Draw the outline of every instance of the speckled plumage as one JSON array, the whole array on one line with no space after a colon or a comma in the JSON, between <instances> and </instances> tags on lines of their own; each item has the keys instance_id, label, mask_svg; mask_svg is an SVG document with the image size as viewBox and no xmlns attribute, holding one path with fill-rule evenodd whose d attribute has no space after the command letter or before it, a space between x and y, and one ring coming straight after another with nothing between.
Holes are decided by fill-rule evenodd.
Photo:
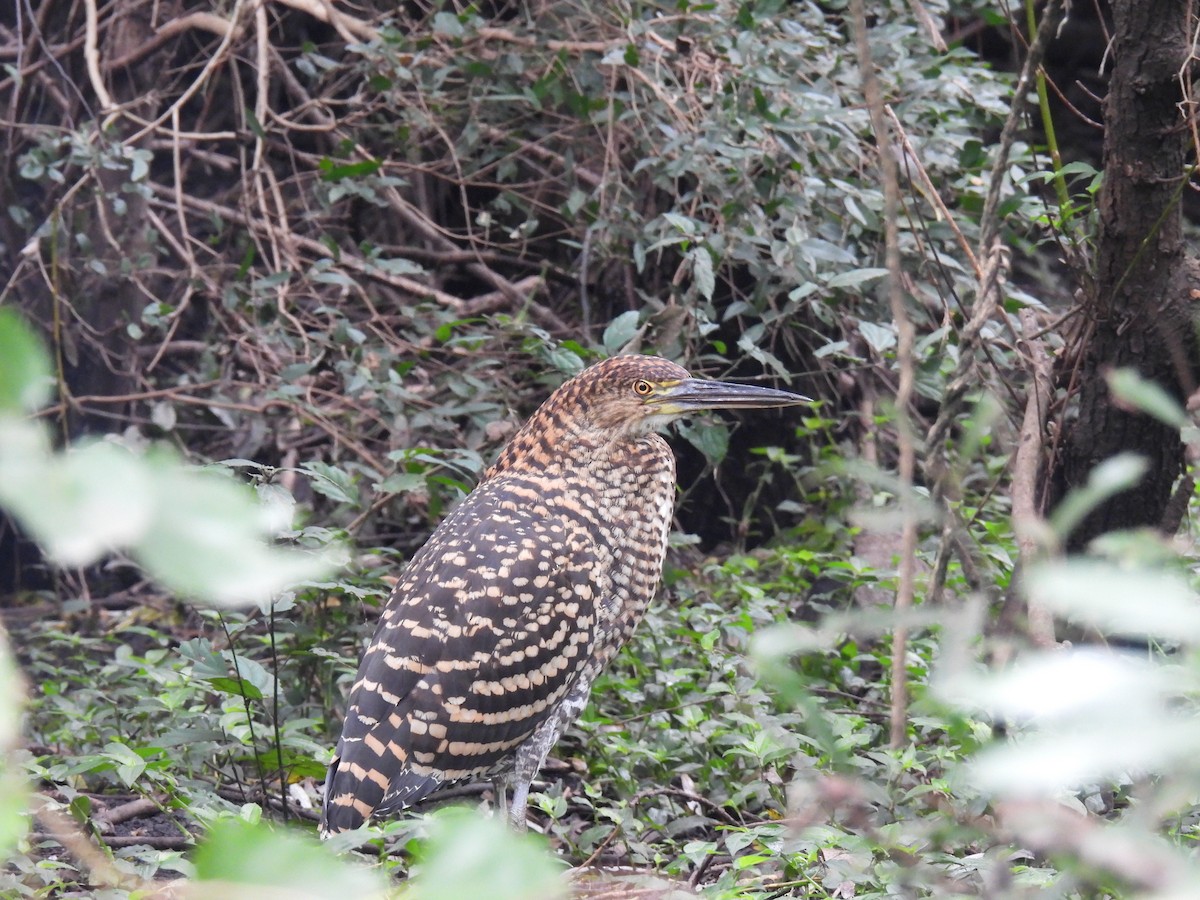
<instances>
[{"instance_id":1,"label":"speckled plumage","mask_svg":"<svg viewBox=\"0 0 1200 900\"><path fill-rule=\"evenodd\" d=\"M795 394L692 380L684 369L662 358L629 356L613 358L589 368L559 388L521 428L469 496L444 520L405 570L382 615L351 690L343 731L327 776L322 831L327 834L357 827L371 817L402 810L450 782L486 777L514 790L511 821L523 828L528 787L553 744L586 705L592 683L637 627L660 579L672 514L675 477L674 455L655 427L691 410L724 406L780 406L805 401ZM724 402L711 386L727 389Z\"/></svg>"}]
</instances>

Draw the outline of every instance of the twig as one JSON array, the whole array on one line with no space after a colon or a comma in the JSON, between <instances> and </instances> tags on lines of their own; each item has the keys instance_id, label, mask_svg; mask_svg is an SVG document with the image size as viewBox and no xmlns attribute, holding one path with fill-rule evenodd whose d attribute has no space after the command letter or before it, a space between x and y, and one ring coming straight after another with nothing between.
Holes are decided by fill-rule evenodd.
<instances>
[{"instance_id":1,"label":"twig","mask_svg":"<svg viewBox=\"0 0 1200 900\"><path fill-rule=\"evenodd\" d=\"M405 291L417 297L427 297L456 310L466 301L409 278L391 273L347 253L339 255L339 264L366 276ZM206 214L218 216L257 231L264 227L262 222L230 207L193 196L186 196L182 199L186 205ZM297 246L324 258L330 254L330 248L314 239L296 235L294 239ZM149 186L152 192L162 197L174 199L174 192L152 182Z\"/></svg>"},{"instance_id":2,"label":"twig","mask_svg":"<svg viewBox=\"0 0 1200 900\"><path fill-rule=\"evenodd\" d=\"M323 22L333 25L348 43L352 43L356 40L365 43L379 39L379 30L369 24L337 10L331 4L315 0L274 0L274 2L305 13Z\"/></svg>"},{"instance_id":3,"label":"twig","mask_svg":"<svg viewBox=\"0 0 1200 900\"><path fill-rule=\"evenodd\" d=\"M996 214L1000 199L1001 188L1008 176L1008 161L1022 115L1024 98L1039 67L1047 45L1056 28L1062 9L1062 0L1048 0L1040 25L1030 47L1013 93L1013 105L1002 129L991 173L988 191L981 216L981 234L979 244L981 248L988 249L999 230L999 223Z\"/></svg>"},{"instance_id":4,"label":"twig","mask_svg":"<svg viewBox=\"0 0 1200 900\"><path fill-rule=\"evenodd\" d=\"M146 887L135 875L121 872L104 853L94 845L73 820L54 808L44 796L34 794L33 811L34 815L48 834L76 859L87 872L93 884L99 887L122 888L130 891Z\"/></svg>"},{"instance_id":5,"label":"twig","mask_svg":"<svg viewBox=\"0 0 1200 900\"><path fill-rule=\"evenodd\" d=\"M465 316L474 316L494 311L501 308L510 301L509 295L502 291L495 291L462 301L460 308L461 314ZM531 275L511 285L522 298L532 297L535 293L545 286L545 279L538 275Z\"/></svg>"},{"instance_id":6,"label":"twig","mask_svg":"<svg viewBox=\"0 0 1200 900\"><path fill-rule=\"evenodd\" d=\"M85 18L85 33L84 54L88 76L101 108L101 112L107 114L116 108L104 82L99 61L98 40L98 14L95 0L84 0Z\"/></svg>"},{"instance_id":7,"label":"twig","mask_svg":"<svg viewBox=\"0 0 1200 900\"><path fill-rule=\"evenodd\" d=\"M1185 474L1176 485L1173 493L1164 510L1159 526L1159 531L1165 534L1175 534L1179 529L1186 514L1196 487L1195 479L1190 475Z\"/></svg>"},{"instance_id":8,"label":"twig","mask_svg":"<svg viewBox=\"0 0 1200 900\"><path fill-rule=\"evenodd\" d=\"M918 22L926 29L932 44L940 53L946 53L948 48L936 21L921 2L921 0L908 0L909 6Z\"/></svg>"},{"instance_id":9,"label":"twig","mask_svg":"<svg viewBox=\"0 0 1200 900\"><path fill-rule=\"evenodd\" d=\"M525 141L520 144L520 149L543 162L553 164L565 172L569 172L591 189L596 189L604 183L604 176L596 173L582 165L577 161L568 161L560 154L535 141ZM514 140L513 135L494 126L481 123L481 131L487 139L497 143L506 145ZM616 119L615 115L609 117L611 130L611 120ZM606 153L606 164L610 154Z\"/></svg>"},{"instance_id":10,"label":"twig","mask_svg":"<svg viewBox=\"0 0 1200 900\"><path fill-rule=\"evenodd\" d=\"M235 0L234 6L229 18L231 26L212 55L206 62L200 73L193 81L172 103L169 108L124 141L129 145L135 145L144 137L155 131L171 118L175 111L183 108L208 81L209 77L223 61L235 38L240 32L238 26L243 8L247 0Z\"/></svg>"},{"instance_id":11,"label":"twig","mask_svg":"<svg viewBox=\"0 0 1200 900\"><path fill-rule=\"evenodd\" d=\"M891 747L901 747L907 742L907 627L899 622L912 603L914 594L917 523L910 503L915 471L915 447L908 410L913 394L915 379L913 358L914 328L905 308L897 221L900 205L898 169L879 83L875 73L868 37L863 0L850 0L861 79L875 137L884 192L885 259L888 272L887 295L897 333L897 362L899 377L895 403L899 449L898 471L903 512L898 586L894 607L897 617L892 646L890 740Z\"/></svg>"},{"instance_id":12,"label":"twig","mask_svg":"<svg viewBox=\"0 0 1200 900\"><path fill-rule=\"evenodd\" d=\"M507 29L491 27L482 27L477 30L476 34L480 39L499 41L526 47L544 46L552 52L566 51L573 53L585 53L590 52L604 54L627 45L627 40L602 41L578 41L550 40L540 41L532 36L518 35Z\"/></svg>"},{"instance_id":13,"label":"twig","mask_svg":"<svg viewBox=\"0 0 1200 900\"><path fill-rule=\"evenodd\" d=\"M120 57L107 61L103 68L110 70L128 67L153 51L177 35L193 30L206 31L224 39L232 30L234 39L240 37L241 29L224 17L208 12L195 12L178 18L168 20L156 30L155 34L143 44Z\"/></svg>"},{"instance_id":14,"label":"twig","mask_svg":"<svg viewBox=\"0 0 1200 900\"><path fill-rule=\"evenodd\" d=\"M178 849L186 849L192 846L196 840L194 836L186 834L178 835L131 835L107 836L102 839L103 843L111 848L117 848L139 846L147 846L153 849L171 850Z\"/></svg>"},{"instance_id":15,"label":"twig","mask_svg":"<svg viewBox=\"0 0 1200 900\"><path fill-rule=\"evenodd\" d=\"M1001 304L1010 258L1009 250L994 239L984 258L975 302L959 336L959 355L940 406L938 416L926 439L926 446L932 452L944 442L957 417L964 399L977 382L974 372L977 352L982 349L982 328L995 315Z\"/></svg>"},{"instance_id":16,"label":"twig","mask_svg":"<svg viewBox=\"0 0 1200 900\"><path fill-rule=\"evenodd\" d=\"M903 126L890 105L885 105L885 111L905 153L905 170L911 165L915 170L924 193L937 210L940 216L952 230L960 247L971 264L977 279L983 278L980 265L972 247L959 227L955 217L949 210L911 143Z\"/></svg>"},{"instance_id":17,"label":"twig","mask_svg":"<svg viewBox=\"0 0 1200 900\"><path fill-rule=\"evenodd\" d=\"M474 262L466 263L465 267L468 272L484 281L506 297L512 305L514 313L525 307L544 324L560 334L569 334L574 330L551 310L533 301L528 291L524 291L494 270L477 256ZM426 219L423 213L402 197L396 189L389 187L383 193L390 207L434 246L446 250L458 249L433 223ZM458 301L459 311L482 298ZM532 282L526 278L521 284L541 284L543 280L539 278ZM359 148L366 159L371 157L365 149ZM489 298L483 305L492 304L491 294L483 296Z\"/></svg>"},{"instance_id":18,"label":"twig","mask_svg":"<svg viewBox=\"0 0 1200 900\"><path fill-rule=\"evenodd\" d=\"M602 854L616 836L622 832L622 825L616 824L609 832L592 853L578 866L571 871L577 873L588 870Z\"/></svg>"}]
</instances>

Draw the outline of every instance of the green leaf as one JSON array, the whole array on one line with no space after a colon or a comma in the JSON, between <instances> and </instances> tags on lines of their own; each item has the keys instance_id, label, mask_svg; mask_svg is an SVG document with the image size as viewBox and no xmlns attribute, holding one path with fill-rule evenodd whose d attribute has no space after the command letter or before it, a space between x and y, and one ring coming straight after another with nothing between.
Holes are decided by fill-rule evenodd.
<instances>
[{"instance_id":1,"label":"green leaf","mask_svg":"<svg viewBox=\"0 0 1200 900\"><path fill-rule=\"evenodd\" d=\"M262 602L289 585L321 577L329 567L317 554L270 546L265 539L279 514L258 504L251 489L213 471L186 467L167 451L141 457L114 443L94 442L59 454L51 453L44 430L36 423L0 418L0 500L55 561L65 565L88 565L110 550L127 549L163 585L183 595L219 603Z\"/></svg>"},{"instance_id":2,"label":"green leaf","mask_svg":"<svg viewBox=\"0 0 1200 900\"><path fill-rule=\"evenodd\" d=\"M215 473L184 468L168 458L150 460L157 503L152 523L144 536L131 549L136 558L146 566L161 583L179 593L219 604L266 602L271 595L292 584L318 578L328 571L330 563L318 554L270 545L264 540L271 516L256 501L251 489Z\"/></svg>"},{"instance_id":3,"label":"green leaf","mask_svg":"<svg viewBox=\"0 0 1200 900\"><path fill-rule=\"evenodd\" d=\"M7 430L0 424L0 503L9 509L55 561L64 565L89 565L110 549L133 545L147 536L157 513L154 479L142 460L115 444L99 442L52 455L38 428L22 422Z\"/></svg>"},{"instance_id":4,"label":"green leaf","mask_svg":"<svg viewBox=\"0 0 1200 900\"><path fill-rule=\"evenodd\" d=\"M729 445L729 431L727 426L719 422L708 422L699 426L685 420L676 426L680 434L703 454L709 463L714 466L719 465L727 456Z\"/></svg>"},{"instance_id":5,"label":"green leaf","mask_svg":"<svg viewBox=\"0 0 1200 900\"><path fill-rule=\"evenodd\" d=\"M433 18L433 30L435 34L451 37L462 37L466 32L460 19L456 14L449 12L437 12Z\"/></svg>"},{"instance_id":6,"label":"green leaf","mask_svg":"<svg viewBox=\"0 0 1200 900\"><path fill-rule=\"evenodd\" d=\"M1108 386L1114 397L1172 427L1185 428L1191 423L1181 404L1156 382L1145 379L1135 370L1128 368L1122 368L1111 371L1107 377Z\"/></svg>"},{"instance_id":7,"label":"green leaf","mask_svg":"<svg viewBox=\"0 0 1200 900\"><path fill-rule=\"evenodd\" d=\"M143 773L146 767L146 762L142 757L124 743L116 742L109 742L104 749L104 755L112 761L118 776L125 785L131 787Z\"/></svg>"},{"instance_id":8,"label":"green leaf","mask_svg":"<svg viewBox=\"0 0 1200 900\"><path fill-rule=\"evenodd\" d=\"M0 627L0 859L8 860L10 852L25 834L28 828L26 809L29 787L21 766L11 751L19 746L24 696L24 686L13 657L4 630Z\"/></svg>"},{"instance_id":9,"label":"green leaf","mask_svg":"<svg viewBox=\"0 0 1200 900\"><path fill-rule=\"evenodd\" d=\"M258 688L245 679L234 678L226 676L222 676L208 679L207 682L219 691L252 700L262 700L264 695Z\"/></svg>"},{"instance_id":10,"label":"green leaf","mask_svg":"<svg viewBox=\"0 0 1200 900\"><path fill-rule=\"evenodd\" d=\"M353 477L343 469L315 460L311 460L302 464L301 468L313 476L310 483L314 491L335 501L357 506L360 501L358 490Z\"/></svg>"},{"instance_id":11,"label":"green leaf","mask_svg":"<svg viewBox=\"0 0 1200 900\"><path fill-rule=\"evenodd\" d=\"M689 251L688 256L692 263L692 273L695 285L700 294L707 300L711 301L715 291L715 276L712 257L706 246L701 245Z\"/></svg>"},{"instance_id":12,"label":"green leaf","mask_svg":"<svg viewBox=\"0 0 1200 900\"><path fill-rule=\"evenodd\" d=\"M412 880L408 900L464 900L468 898L486 898L490 900L564 900L570 895L566 884L559 876L558 866L541 841L530 836L515 834L495 819L481 817L475 810L451 809L434 815L434 825L428 841L419 851L420 866Z\"/></svg>"},{"instance_id":13,"label":"green leaf","mask_svg":"<svg viewBox=\"0 0 1200 900\"><path fill-rule=\"evenodd\" d=\"M185 659L193 663L192 673L194 677L204 680L226 676L228 672L228 667L223 656L213 648L211 642L205 638L193 638L181 643L179 647L179 653Z\"/></svg>"},{"instance_id":14,"label":"green leaf","mask_svg":"<svg viewBox=\"0 0 1200 900\"><path fill-rule=\"evenodd\" d=\"M236 819L217 822L193 855L196 877L203 892L203 882L220 882L220 897L239 900L267 896L284 896L317 900L343 900L350 898L382 898L386 895L383 879L374 871L342 861L316 840L282 829L274 829L259 822L253 823ZM239 890L237 886L255 886L263 890Z\"/></svg>"},{"instance_id":15,"label":"green leaf","mask_svg":"<svg viewBox=\"0 0 1200 900\"><path fill-rule=\"evenodd\" d=\"M1200 722L1182 710L1172 709L1172 696L1196 688L1194 676L1181 678L1178 671L1107 651L1064 649L1032 656L1002 672L983 675L960 672L940 683L937 692L952 702L1022 726L1026 732L1018 743L997 745L977 755L960 777L992 793L1014 796L1043 796L1099 780L1108 780L1132 771L1149 773L1193 758L1200 741Z\"/></svg>"},{"instance_id":16,"label":"green leaf","mask_svg":"<svg viewBox=\"0 0 1200 900\"><path fill-rule=\"evenodd\" d=\"M662 214L662 218L684 235L694 235L697 229L695 220L691 218L675 212L666 212Z\"/></svg>"},{"instance_id":17,"label":"green leaf","mask_svg":"<svg viewBox=\"0 0 1200 900\"><path fill-rule=\"evenodd\" d=\"M623 313L612 320L606 328L602 337L602 345L606 353L611 356L620 353L639 334L639 311L631 310Z\"/></svg>"},{"instance_id":18,"label":"green leaf","mask_svg":"<svg viewBox=\"0 0 1200 900\"><path fill-rule=\"evenodd\" d=\"M892 325L878 324L864 321L859 323L859 332L875 352L882 354L896 346L897 338L895 329Z\"/></svg>"},{"instance_id":19,"label":"green leaf","mask_svg":"<svg viewBox=\"0 0 1200 900\"><path fill-rule=\"evenodd\" d=\"M861 268L840 273L829 278L826 282L826 288L845 288L856 287L870 281L876 280L887 276L888 272L887 268Z\"/></svg>"},{"instance_id":20,"label":"green leaf","mask_svg":"<svg viewBox=\"0 0 1200 900\"><path fill-rule=\"evenodd\" d=\"M318 162L318 167L321 172L321 179L325 181L333 181L360 178L375 174L381 169L382 165L380 161L372 159L350 163L340 163L328 158L323 158Z\"/></svg>"},{"instance_id":21,"label":"green leaf","mask_svg":"<svg viewBox=\"0 0 1200 900\"><path fill-rule=\"evenodd\" d=\"M38 408L49 399L53 385L51 361L40 339L21 316L10 308L0 308L0 413L21 413Z\"/></svg>"},{"instance_id":22,"label":"green leaf","mask_svg":"<svg viewBox=\"0 0 1200 900\"><path fill-rule=\"evenodd\" d=\"M1023 586L1031 602L1073 621L1094 626L1106 635L1144 636L1172 641L1200 643L1200 599L1181 575L1168 571L1122 567L1104 561L1080 559L1039 565L1028 572Z\"/></svg>"},{"instance_id":23,"label":"green leaf","mask_svg":"<svg viewBox=\"0 0 1200 900\"><path fill-rule=\"evenodd\" d=\"M1140 481L1147 468L1147 463L1142 457L1131 453L1121 453L1099 464L1090 472L1086 484L1069 492L1052 514L1050 520L1051 525L1060 538L1064 538L1094 509L1110 497L1134 486Z\"/></svg>"}]
</instances>

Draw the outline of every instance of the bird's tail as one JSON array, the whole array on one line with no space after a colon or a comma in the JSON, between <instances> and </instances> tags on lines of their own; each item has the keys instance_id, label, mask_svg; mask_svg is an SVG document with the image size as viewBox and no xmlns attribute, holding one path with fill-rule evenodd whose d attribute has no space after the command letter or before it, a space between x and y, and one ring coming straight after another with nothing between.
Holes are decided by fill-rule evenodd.
<instances>
[{"instance_id":1,"label":"bird's tail","mask_svg":"<svg viewBox=\"0 0 1200 900\"><path fill-rule=\"evenodd\" d=\"M352 762L348 763L339 756L334 757L327 771L323 809L319 830L322 838L341 832L355 829L363 825L380 804L386 792L386 784L381 784L370 776L375 774Z\"/></svg>"},{"instance_id":2,"label":"bird's tail","mask_svg":"<svg viewBox=\"0 0 1200 900\"><path fill-rule=\"evenodd\" d=\"M371 816L393 814L421 800L441 787L442 779L436 774L420 774L407 769L390 779L380 767L367 768L354 759L342 755L343 751L352 751L358 746L342 743L327 772L320 831L322 837L362 827ZM351 753L351 757L363 755Z\"/></svg>"}]
</instances>

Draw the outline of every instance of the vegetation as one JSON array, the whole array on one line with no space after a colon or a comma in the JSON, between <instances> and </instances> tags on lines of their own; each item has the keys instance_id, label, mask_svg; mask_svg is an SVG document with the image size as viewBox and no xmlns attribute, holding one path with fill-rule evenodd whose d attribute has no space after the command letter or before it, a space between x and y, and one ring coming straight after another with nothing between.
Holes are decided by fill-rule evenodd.
<instances>
[{"instance_id":1,"label":"vegetation","mask_svg":"<svg viewBox=\"0 0 1200 900\"><path fill-rule=\"evenodd\" d=\"M1185 896L1200 879L1194 848L1200 779L1194 758L1200 665L1189 457L1199 441L1187 403L1197 372L1182 210L1196 145L1179 112L1190 104L1190 9L1175 0L1153 4L1154 54L1130 54L1139 4L1114 3L1114 89L1104 170L1063 156L1054 128L1077 111L1057 106L1038 63L1060 25L1060 4L1011 19L987 4L843 3L419 4L230 3L182 5L52 0L3 13L5 130L0 309L0 507L4 509L0 657L0 893L13 897L258 896L553 897ZM518 841L477 810L430 809L316 845L312 812L362 642L400 566L549 388L603 353L654 351L716 376L777 379L822 399L801 422L707 420L678 427L683 495L663 596L558 749L532 801L541 835ZM1021 48L1018 73L996 71L958 38L988 26ZM457 802L484 808L487 786L460 790ZM1022 127L1029 101L1042 131Z\"/></svg>"}]
</instances>

